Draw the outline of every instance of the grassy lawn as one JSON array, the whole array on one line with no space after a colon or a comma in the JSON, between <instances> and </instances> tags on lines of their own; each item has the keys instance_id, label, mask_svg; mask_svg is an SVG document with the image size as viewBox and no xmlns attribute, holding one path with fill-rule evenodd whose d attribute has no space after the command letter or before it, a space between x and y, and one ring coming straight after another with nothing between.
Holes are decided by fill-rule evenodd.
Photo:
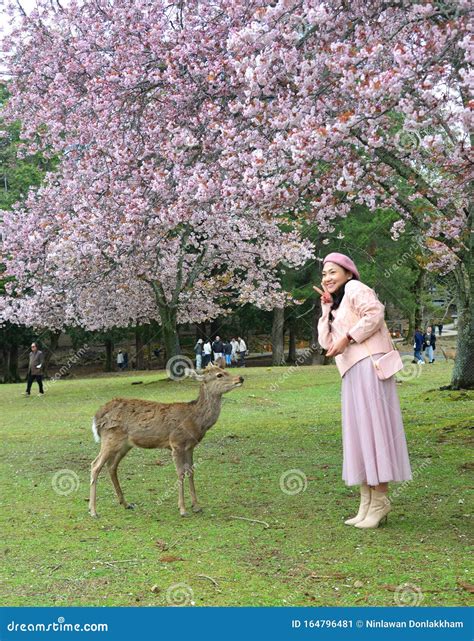
<instances>
[{"instance_id":1,"label":"grassy lawn","mask_svg":"<svg viewBox=\"0 0 474 641\"><path fill-rule=\"evenodd\" d=\"M132 450L120 465L119 474L126 498L138 506L133 512L119 507L105 467L98 480L98 520L87 515L90 463L98 451L90 429L93 414L100 405L117 395L164 401L190 400L197 395L197 382L168 382L160 372L138 373L59 381L50 385L45 398L22 398L23 385L0 385L1 421L4 443L1 458L1 486L3 603L7 605L59 605L138 606L167 605L174 599L199 605L313 605L317 606L396 605L399 599L422 605L468 605L472 598L465 586L472 582L468 557L472 507L469 503L470 471L468 445L472 437L473 393L437 390L449 381L452 362L424 366L420 376L399 385L414 481L392 486L393 510L385 527L364 531L344 525L343 521L357 512L358 488L347 488L341 479L340 379L335 367L247 368L245 386L226 396L220 419L195 452L197 492L205 511L181 519L177 507L176 475L168 450ZM307 488L295 494L283 492L279 483L287 477L290 491L296 491L300 480ZM147 383L131 387L134 379ZM65 469L62 479L54 475Z\"/></svg>"}]
</instances>

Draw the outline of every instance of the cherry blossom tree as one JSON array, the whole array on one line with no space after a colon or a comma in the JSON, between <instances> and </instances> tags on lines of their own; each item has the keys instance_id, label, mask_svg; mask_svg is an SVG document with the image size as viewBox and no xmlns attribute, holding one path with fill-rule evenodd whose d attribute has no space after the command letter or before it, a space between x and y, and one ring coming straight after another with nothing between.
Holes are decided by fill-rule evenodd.
<instances>
[{"instance_id":1,"label":"cherry blossom tree","mask_svg":"<svg viewBox=\"0 0 474 641\"><path fill-rule=\"evenodd\" d=\"M223 3L122 1L97 1L69 3L68 7L40 1L36 10L22 17L5 46L11 54L8 63L13 79L5 117L21 118L28 149L61 156L60 167L21 205L4 215L3 234L7 268L16 279L11 288L18 296L11 313L31 321L44 313L50 325L78 323L93 330L156 319L161 323L168 356L178 353L176 323L209 319L226 312L230 303L252 303L270 308L286 299L275 270L281 264L300 266L312 255L310 242L302 241L294 222L284 213L273 214L256 205L241 172L254 148L243 150L239 168L228 167L233 152L226 143L234 120L228 106L237 89L228 81L226 41L230 28L245 24L250 4L236 1L223 13Z\"/></svg>"},{"instance_id":2,"label":"cherry blossom tree","mask_svg":"<svg viewBox=\"0 0 474 641\"><path fill-rule=\"evenodd\" d=\"M20 285L24 273L38 273L22 254L23 225L35 224L39 235L35 248L46 239L51 279L68 276L68 285L83 283L81 273L114 279L147 285L143 292L153 297L164 328L177 322L178 312L190 319L196 298L207 288L217 296L203 295L199 310L211 299L215 314L222 310L222 290L234 283L245 301L283 296L271 269L281 262L299 266L309 255L309 247L301 244L296 226L298 219L315 224L322 234L331 234L336 217L354 215L355 205L394 208L401 216L392 229L395 237L403 232L407 220L419 230L425 268L455 275L459 314L459 341L452 386L472 387L474 383L471 254L472 204L472 137L472 65L471 22L468 0L413 1L367 0L324 2L320 0L151 2L146 0L99 0L70 3L66 8L41 0L36 11L24 19L4 47L12 53L8 62L13 78L9 111L25 123L24 136L40 149L63 155L61 169L15 218L7 219L6 234L11 270Z\"/></svg>"},{"instance_id":3,"label":"cherry blossom tree","mask_svg":"<svg viewBox=\"0 0 474 641\"><path fill-rule=\"evenodd\" d=\"M235 114L247 120L246 135L259 148L247 172L254 183L264 189L270 173L273 186L284 180L292 208L298 208L324 232L332 233L334 218L351 214L354 204L394 208L401 216L392 229L395 238L402 233L408 220L416 227L423 247L423 268L455 275L459 316L458 351L452 381L453 388L474 386L474 351L472 255L472 124L472 7L468 0L417 1L338 1L329 3L312 0L280 0L258 8L246 25L233 30L228 41L237 82L247 83L247 90L234 101ZM235 145L242 145L241 135L236 137Z\"/></svg>"}]
</instances>

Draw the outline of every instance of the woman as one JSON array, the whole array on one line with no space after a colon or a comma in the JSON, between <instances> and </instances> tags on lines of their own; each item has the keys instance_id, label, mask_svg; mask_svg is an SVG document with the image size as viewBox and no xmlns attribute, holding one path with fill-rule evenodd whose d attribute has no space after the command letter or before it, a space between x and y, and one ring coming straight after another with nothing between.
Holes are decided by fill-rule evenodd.
<instances>
[{"instance_id":1,"label":"woman","mask_svg":"<svg viewBox=\"0 0 474 641\"><path fill-rule=\"evenodd\" d=\"M434 352L436 348L436 336L432 327L428 326L425 333L423 337L423 341L425 352L426 350L426 355L430 364L434 363L435 359L434 356Z\"/></svg>"},{"instance_id":2,"label":"woman","mask_svg":"<svg viewBox=\"0 0 474 641\"><path fill-rule=\"evenodd\" d=\"M392 506L387 496L389 481L404 481L412 478L403 424L394 375L386 380L379 380L372 361L393 349L390 336L384 322L384 308L372 289L360 282L359 273L354 263L347 255L332 252L323 261L322 284L324 291L314 287L321 295L322 315L318 323L319 343L326 351L328 357L334 356L342 381L343 479L348 486L359 485L361 498L358 514L344 523L360 528L376 528L387 515Z\"/></svg>"},{"instance_id":3,"label":"woman","mask_svg":"<svg viewBox=\"0 0 474 641\"><path fill-rule=\"evenodd\" d=\"M202 367L203 369L207 367L210 364L212 356L212 347L210 339L206 339L203 346L202 363Z\"/></svg>"}]
</instances>

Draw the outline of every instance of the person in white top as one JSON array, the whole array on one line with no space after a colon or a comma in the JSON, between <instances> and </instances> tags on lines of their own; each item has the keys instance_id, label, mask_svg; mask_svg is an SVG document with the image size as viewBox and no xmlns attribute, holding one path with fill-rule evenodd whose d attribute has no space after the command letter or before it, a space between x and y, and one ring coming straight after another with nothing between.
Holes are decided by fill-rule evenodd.
<instances>
[{"instance_id":1,"label":"person in white top","mask_svg":"<svg viewBox=\"0 0 474 641\"><path fill-rule=\"evenodd\" d=\"M245 342L242 337L238 337L237 339L238 345L237 353L239 357L239 360L238 365L244 367L245 367L245 357L247 349L246 343Z\"/></svg>"},{"instance_id":2,"label":"person in white top","mask_svg":"<svg viewBox=\"0 0 474 641\"><path fill-rule=\"evenodd\" d=\"M121 349L118 353L117 356L117 364L119 369L123 369L124 367L124 361L125 363L124 355Z\"/></svg>"},{"instance_id":3,"label":"person in white top","mask_svg":"<svg viewBox=\"0 0 474 641\"><path fill-rule=\"evenodd\" d=\"M195 356L196 370L201 370L202 368L203 343L203 339L199 338L196 343L194 350Z\"/></svg>"},{"instance_id":4,"label":"person in white top","mask_svg":"<svg viewBox=\"0 0 474 641\"><path fill-rule=\"evenodd\" d=\"M211 360L212 348L211 343L209 339L207 339L203 346L203 352L202 367L204 368L209 364Z\"/></svg>"},{"instance_id":5,"label":"person in white top","mask_svg":"<svg viewBox=\"0 0 474 641\"><path fill-rule=\"evenodd\" d=\"M235 337L234 336L231 340L231 345L232 349L231 356L231 360L232 364L236 364L238 360L237 352L239 351L239 344Z\"/></svg>"}]
</instances>

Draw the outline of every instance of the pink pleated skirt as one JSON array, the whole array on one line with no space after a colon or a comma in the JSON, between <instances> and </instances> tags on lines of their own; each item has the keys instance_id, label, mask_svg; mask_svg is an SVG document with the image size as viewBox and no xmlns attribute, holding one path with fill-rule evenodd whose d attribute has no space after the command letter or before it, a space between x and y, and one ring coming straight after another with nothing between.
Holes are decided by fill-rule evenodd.
<instances>
[{"instance_id":1,"label":"pink pleated skirt","mask_svg":"<svg viewBox=\"0 0 474 641\"><path fill-rule=\"evenodd\" d=\"M375 485L386 482L399 482L413 479L411 470L395 377L381 381L377 376L371 359L367 357L353 365L342 377L342 425L343 459L342 478L348 486L364 484ZM376 358L382 354L372 356Z\"/></svg>"}]
</instances>

